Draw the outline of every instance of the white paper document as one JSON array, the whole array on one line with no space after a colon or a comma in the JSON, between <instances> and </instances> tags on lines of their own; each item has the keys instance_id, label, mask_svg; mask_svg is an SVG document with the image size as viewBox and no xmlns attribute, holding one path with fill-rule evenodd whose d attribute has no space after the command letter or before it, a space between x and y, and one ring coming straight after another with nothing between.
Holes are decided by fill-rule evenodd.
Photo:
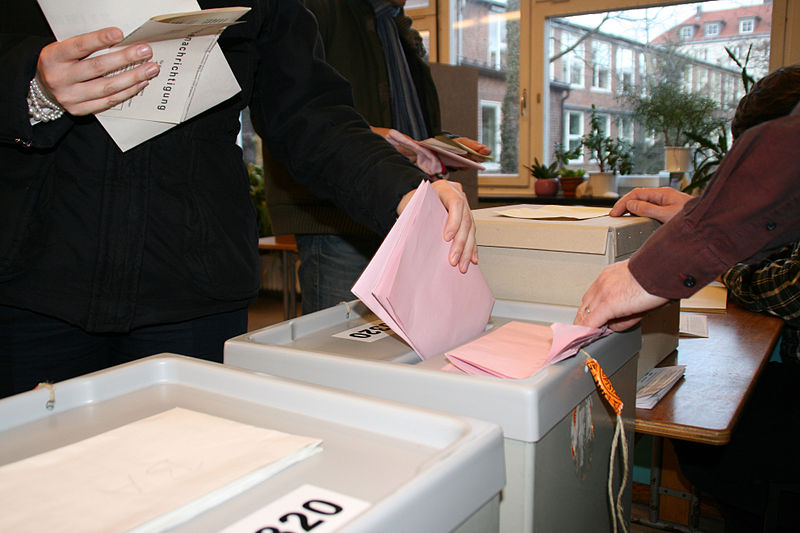
<instances>
[{"instance_id":1,"label":"white paper document","mask_svg":"<svg viewBox=\"0 0 800 533\"><path fill-rule=\"evenodd\" d=\"M3 531L70 531L84 533L118 531L163 531L187 520L262 482L292 464L321 451L319 439L287 434L181 408L175 408L69 445L0 467L0 499L3 503L2 526Z\"/></svg>"},{"instance_id":2,"label":"white paper document","mask_svg":"<svg viewBox=\"0 0 800 533\"><path fill-rule=\"evenodd\" d=\"M132 2L121 0L38 0L55 36L61 40L80 34L111 26L119 27L127 37L112 50L135 43L147 42L153 50L152 61L160 65L160 73L140 93L116 107L98 114L97 118L120 148L125 151L218 104L239 92L240 88L217 42L220 33L250 9L240 7L200 10L196 0L139 0Z\"/></svg>"},{"instance_id":3,"label":"white paper document","mask_svg":"<svg viewBox=\"0 0 800 533\"><path fill-rule=\"evenodd\" d=\"M650 370L637 381L636 408L652 409L684 375L685 369L685 365L676 365L674 366L656 367Z\"/></svg>"},{"instance_id":4,"label":"white paper document","mask_svg":"<svg viewBox=\"0 0 800 533\"><path fill-rule=\"evenodd\" d=\"M284 495L276 501L271 502L261 509L225 528L219 533L256 533L309 531L313 529L313 533L332 533L339 530L371 506L369 502L336 491L308 484L300 487ZM290 529L287 524L298 522L301 529ZM290 522L287 517L293 517Z\"/></svg>"},{"instance_id":5,"label":"white paper document","mask_svg":"<svg viewBox=\"0 0 800 533\"><path fill-rule=\"evenodd\" d=\"M681 312L680 314L679 327L679 334L681 337L696 338L706 338L709 336L708 323L708 318L706 315Z\"/></svg>"},{"instance_id":6,"label":"white paper document","mask_svg":"<svg viewBox=\"0 0 800 533\"><path fill-rule=\"evenodd\" d=\"M541 205L537 206L524 206L504 209L496 211L497 214L514 218L537 219L567 219L582 220L606 216L610 213L610 208L579 206L547 205Z\"/></svg>"}]
</instances>

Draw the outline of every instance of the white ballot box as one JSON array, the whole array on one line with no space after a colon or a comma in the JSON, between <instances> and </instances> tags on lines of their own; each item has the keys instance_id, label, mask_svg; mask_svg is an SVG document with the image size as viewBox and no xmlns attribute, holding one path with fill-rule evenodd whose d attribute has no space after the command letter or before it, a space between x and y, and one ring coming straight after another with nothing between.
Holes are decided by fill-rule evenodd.
<instances>
[{"instance_id":1,"label":"white ballot box","mask_svg":"<svg viewBox=\"0 0 800 533\"><path fill-rule=\"evenodd\" d=\"M225 364L471 417L500 424L505 435L506 484L500 502L500 530L506 533L611 531L607 490L615 414L598 394L582 354L546 367L526 380L510 380L462 374L442 369L447 363L443 354L421 361L405 342L388 330L362 302L356 300L230 339L225 345ZM635 407L636 357L641 340L638 328L622 334L611 334L583 348L601 364L624 402L623 417L631 450ZM571 322L576 310L571 307L497 300L488 327L497 327L513 319L540 323ZM619 488L624 465L618 452L614 470L614 487ZM630 519L630 475L625 493L625 518Z\"/></svg>"},{"instance_id":2,"label":"white ballot box","mask_svg":"<svg viewBox=\"0 0 800 533\"><path fill-rule=\"evenodd\" d=\"M0 474L0 491L7 495L16 488L2 485L11 479L11 472L30 474L19 465L41 464L40 454L58 454L145 422L177 409L257 431L269 430L321 440L318 451L209 505L198 505L176 525L161 528L155 520L135 531L213 532L298 531L315 523L314 532L494 532L498 531L499 495L504 483L502 431L496 424L273 377L227 366L169 354L163 354L55 384L51 390L41 388L0 400ZM157 477L184 475L176 463L163 464L153 453L153 465L113 464L121 446L109 445L100 458L92 455L85 464L108 464L130 473L131 483L109 482L98 483L101 490L118 492L124 504L132 494L150 490ZM70 507L70 497L78 497L86 487L69 487L70 479L60 479L54 468L48 480L68 487L54 498L18 511L30 514L30 524L37 525L36 513L59 513ZM222 453L207 452L200 464L220 455L239 461L242 454L234 453L229 434L221 431L191 442L206 451L222 445ZM259 441L252 454L257 459L269 449ZM192 483L178 485L174 493L190 491ZM113 531L121 528L95 524L97 531ZM6 524L11 510L7 507L2 521ZM70 528L67 521L60 530L87 531Z\"/></svg>"},{"instance_id":3,"label":"white ballot box","mask_svg":"<svg viewBox=\"0 0 800 533\"><path fill-rule=\"evenodd\" d=\"M473 210L477 228L476 239L478 244L481 269L493 293L496 298L576 306L580 305L583 294L606 266L629 258L660 225L657 221L643 217L613 217L605 216L580 220L550 219L544 220L513 218L497 213L506 209L538 206L504 206ZM642 321L642 347L639 359L638 375L642 376L678 347L679 311L678 301L647 313Z\"/></svg>"}]
</instances>

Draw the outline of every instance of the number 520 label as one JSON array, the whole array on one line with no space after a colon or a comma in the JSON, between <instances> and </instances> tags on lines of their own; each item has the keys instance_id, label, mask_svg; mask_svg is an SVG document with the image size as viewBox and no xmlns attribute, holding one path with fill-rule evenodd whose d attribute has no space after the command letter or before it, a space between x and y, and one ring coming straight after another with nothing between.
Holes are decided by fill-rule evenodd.
<instances>
[{"instance_id":1,"label":"number 520 label","mask_svg":"<svg viewBox=\"0 0 800 533\"><path fill-rule=\"evenodd\" d=\"M365 501L312 485L304 485L224 529L221 533L300 533L310 531L314 533L329 533L335 531L347 523L371 505Z\"/></svg>"}]
</instances>

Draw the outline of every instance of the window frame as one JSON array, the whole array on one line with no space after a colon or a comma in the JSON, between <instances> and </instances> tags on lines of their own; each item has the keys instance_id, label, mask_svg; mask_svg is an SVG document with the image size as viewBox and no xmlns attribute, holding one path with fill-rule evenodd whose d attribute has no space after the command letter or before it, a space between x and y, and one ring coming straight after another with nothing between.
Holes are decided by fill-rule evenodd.
<instances>
[{"instance_id":1,"label":"window frame","mask_svg":"<svg viewBox=\"0 0 800 533\"><path fill-rule=\"evenodd\" d=\"M520 102L518 151L520 168L517 175L480 175L478 179L479 185L479 196L483 198L516 196L520 197L533 196L533 182L529 178L529 172L522 167L525 161L532 161L534 156L541 159L548 134L544 131L547 118L544 105L549 77L549 64L545 60L548 48L545 20L550 17L566 16L596 12L673 5L675 0L520 0L520 53L519 92ZM769 70L800 60L800 3L787 0L773 0ZM432 35L432 43L435 36L438 43L438 59L443 62L450 62L451 51L450 20L455 20L455 11L461 3L455 0L429 0L439 8L436 15L438 35ZM416 22L416 16L407 10ZM641 65L637 65L637 71L641 72Z\"/></svg>"},{"instance_id":2,"label":"window frame","mask_svg":"<svg viewBox=\"0 0 800 533\"><path fill-rule=\"evenodd\" d=\"M573 149L572 140L580 142L580 141L585 133L586 115L582 110L568 109L564 111L564 124L568 126L564 128L562 141L562 145L569 150ZM570 131L572 123L570 115L574 115L577 117L576 124L578 124L581 132L572 134ZM572 159L567 162L570 164L582 164L585 160L582 152L580 158Z\"/></svg>"},{"instance_id":3,"label":"window frame","mask_svg":"<svg viewBox=\"0 0 800 533\"><path fill-rule=\"evenodd\" d=\"M498 162L501 156L500 131L499 126L502 122L502 104L495 101L480 99L479 106L478 141L492 149L494 162L490 161L484 162L483 165L489 169L493 166L499 166ZM495 111L496 123L497 128L495 141L491 145L486 143L486 141L483 137L483 111L490 108Z\"/></svg>"},{"instance_id":4,"label":"window frame","mask_svg":"<svg viewBox=\"0 0 800 533\"><path fill-rule=\"evenodd\" d=\"M592 76L592 81L591 90L597 92L602 92L607 93L611 92L612 60L612 46L609 42L599 39L591 39L592 56L591 60ZM605 64L598 62L596 57L601 54L606 60ZM599 83L602 79L602 72L605 72L605 86ZM604 52L598 52L598 48L607 48Z\"/></svg>"},{"instance_id":5,"label":"window frame","mask_svg":"<svg viewBox=\"0 0 800 533\"><path fill-rule=\"evenodd\" d=\"M722 30L722 23L719 21L711 21L705 23L704 32L705 37L714 37L720 35Z\"/></svg>"}]
</instances>

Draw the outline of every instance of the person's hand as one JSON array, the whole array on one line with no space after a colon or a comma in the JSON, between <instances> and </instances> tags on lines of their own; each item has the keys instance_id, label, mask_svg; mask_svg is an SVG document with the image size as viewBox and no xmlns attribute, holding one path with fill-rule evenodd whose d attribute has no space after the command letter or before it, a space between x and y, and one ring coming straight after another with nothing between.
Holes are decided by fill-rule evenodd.
<instances>
[{"instance_id":1,"label":"person's hand","mask_svg":"<svg viewBox=\"0 0 800 533\"><path fill-rule=\"evenodd\" d=\"M449 257L450 264L458 267L460 271L466 273L470 263L478 264L478 251L475 237L476 227L467 199L459 183L446 180L438 180L431 183L431 185L448 211L448 218L444 230L443 237L445 241L452 241ZM406 194L401 200L397 208L398 214L402 213L416 189Z\"/></svg>"},{"instance_id":2,"label":"person's hand","mask_svg":"<svg viewBox=\"0 0 800 533\"><path fill-rule=\"evenodd\" d=\"M686 202L691 199L690 195L668 187L658 188L637 188L628 193L618 200L612 208L609 216L621 216L628 212L638 216L649 217L664 223L668 222L673 216L681 210Z\"/></svg>"},{"instance_id":3,"label":"person's hand","mask_svg":"<svg viewBox=\"0 0 800 533\"><path fill-rule=\"evenodd\" d=\"M458 137L454 139L454 140L464 145L482 155L487 156L491 155L491 149L487 146L475 140L465 137ZM466 157L477 162L482 162L484 158L478 158L471 154L467 154Z\"/></svg>"},{"instance_id":4,"label":"person's hand","mask_svg":"<svg viewBox=\"0 0 800 533\"><path fill-rule=\"evenodd\" d=\"M415 163L418 155L406 145L395 142L392 142L394 134L391 132L396 131L390 128L379 127L370 125L370 129L375 133L381 136L392 144L396 149L413 163Z\"/></svg>"},{"instance_id":5,"label":"person's hand","mask_svg":"<svg viewBox=\"0 0 800 533\"><path fill-rule=\"evenodd\" d=\"M446 170L437 155L432 151L424 147L408 136L394 129L370 126L372 131L382 136L400 152L419 168L430 176L443 173Z\"/></svg>"},{"instance_id":6,"label":"person's hand","mask_svg":"<svg viewBox=\"0 0 800 533\"><path fill-rule=\"evenodd\" d=\"M146 61L152 58L152 49L147 44L137 44L89 58L95 52L112 46L124 39L120 29L111 27L80 35L58 42L51 43L42 49L38 61L36 74L40 87L69 113L75 116L86 115L103 111L115 106L139 93L159 71L159 65ZM125 67L137 63L143 63L132 69L119 71ZM121 72L112 76L105 76L117 71Z\"/></svg>"},{"instance_id":7,"label":"person's hand","mask_svg":"<svg viewBox=\"0 0 800 533\"><path fill-rule=\"evenodd\" d=\"M667 303L667 299L650 294L638 283L631 273L627 261L613 263L606 267L592 284L582 298L581 305L574 320L574 324L597 328L607 325L614 331L623 331L638 323L645 312Z\"/></svg>"}]
</instances>

